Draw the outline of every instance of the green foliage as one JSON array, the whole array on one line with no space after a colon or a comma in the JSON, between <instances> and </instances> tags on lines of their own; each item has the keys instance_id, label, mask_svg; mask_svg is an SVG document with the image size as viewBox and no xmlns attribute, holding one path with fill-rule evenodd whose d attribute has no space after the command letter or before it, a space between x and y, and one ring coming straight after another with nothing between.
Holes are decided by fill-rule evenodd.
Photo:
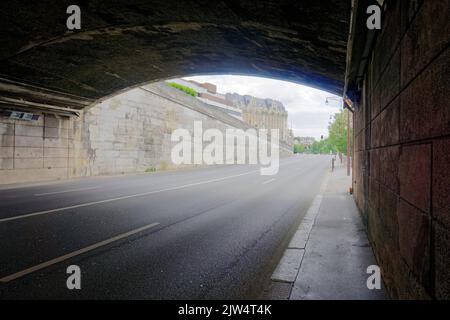
<instances>
[{"instance_id":1,"label":"green foliage","mask_svg":"<svg viewBox=\"0 0 450 320\"><path fill-rule=\"evenodd\" d=\"M329 125L328 130L328 138L313 143L310 148L310 152L316 154L328 154L331 152L339 152L343 154L347 154L347 114L348 110L345 109L339 113L335 114L332 120ZM352 136L352 132L350 132L350 136Z\"/></svg>"},{"instance_id":2,"label":"green foliage","mask_svg":"<svg viewBox=\"0 0 450 320\"><path fill-rule=\"evenodd\" d=\"M315 141L310 147L310 149L311 153L318 154L328 154L332 151L334 151L334 150L328 139L326 139L319 141Z\"/></svg>"},{"instance_id":3,"label":"green foliage","mask_svg":"<svg viewBox=\"0 0 450 320\"><path fill-rule=\"evenodd\" d=\"M189 87L173 82L168 82L168 86L169 85L188 94L194 97L198 96L198 92L193 89Z\"/></svg>"},{"instance_id":4,"label":"green foliage","mask_svg":"<svg viewBox=\"0 0 450 320\"><path fill-rule=\"evenodd\" d=\"M328 128L329 134L328 139L330 144L335 151L345 154L347 153L347 117L349 112L346 108L345 110L339 113L335 114L333 120L330 124ZM349 135L352 136L352 131Z\"/></svg>"},{"instance_id":5,"label":"green foliage","mask_svg":"<svg viewBox=\"0 0 450 320\"><path fill-rule=\"evenodd\" d=\"M303 153L305 151L306 147L304 144L294 144L293 149L294 153Z\"/></svg>"},{"instance_id":6,"label":"green foliage","mask_svg":"<svg viewBox=\"0 0 450 320\"><path fill-rule=\"evenodd\" d=\"M146 169L145 172L148 173L155 172L156 170L156 168L154 167L150 167Z\"/></svg>"}]
</instances>

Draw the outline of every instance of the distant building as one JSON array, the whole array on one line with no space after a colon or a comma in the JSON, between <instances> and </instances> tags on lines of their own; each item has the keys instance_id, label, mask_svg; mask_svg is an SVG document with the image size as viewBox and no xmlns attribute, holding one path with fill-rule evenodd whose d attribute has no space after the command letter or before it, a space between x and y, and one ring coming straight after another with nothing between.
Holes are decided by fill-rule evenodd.
<instances>
[{"instance_id":1,"label":"distant building","mask_svg":"<svg viewBox=\"0 0 450 320\"><path fill-rule=\"evenodd\" d=\"M306 146L309 146L313 144L317 140L313 137L295 137L294 140L294 144L302 144Z\"/></svg>"},{"instance_id":2,"label":"distant building","mask_svg":"<svg viewBox=\"0 0 450 320\"><path fill-rule=\"evenodd\" d=\"M213 107L225 112L230 115L240 120L243 120L242 110L233 106L231 102L225 99L225 95L218 93L216 85L209 83L200 83L192 80L176 79L172 79L169 81L183 85L190 88L194 90L198 93L197 99Z\"/></svg>"},{"instance_id":3,"label":"distant building","mask_svg":"<svg viewBox=\"0 0 450 320\"><path fill-rule=\"evenodd\" d=\"M198 94L197 99L213 107L225 112L234 117L256 128L263 129L279 129L280 139L291 146L293 142L293 135L292 130L288 129L287 122L288 113L281 102L271 99L264 99L255 97L248 95L240 95L236 93L228 93L224 94L218 93L216 85L209 83L200 83L192 80L178 79L173 79L169 81L194 89Z\"/></svg>"},{"instance_id":4,"label":"distant building","mask_svg":"<svg viewBox=\"0 0 450 320\"><path fill-rule=\"evenodd\" d=\"M240 95L236 93L227 93L225 96L228 101L232 102L234 106L242 110L243 118L244 122L245 122L256 128L271 129L279 129L280 136L280 140L292 145L292 132L288 129L287 120L288 114L281 102L275 100L258 98L248 95Z\"/></svg>"}]
</instances>

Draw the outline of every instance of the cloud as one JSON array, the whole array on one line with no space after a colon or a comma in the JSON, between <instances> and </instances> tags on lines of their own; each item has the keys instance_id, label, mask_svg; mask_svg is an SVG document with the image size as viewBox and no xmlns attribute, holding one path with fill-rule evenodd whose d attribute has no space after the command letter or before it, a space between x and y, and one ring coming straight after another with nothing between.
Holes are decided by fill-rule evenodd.
<instances>
[{"instance_id":1,"label":"cloud","mask_svg":"<svg viewBox=\"0 0 450 320\"><path fill-rule=\"evenodd\" d=\"M281 101L287 110L289 115L288 121L289 125L293 130L295 135L308 136L312 136L319 140L321 135L327 136L328 132L328 123L330 116L338 112L340 108L340 104L336 99L340 98L324 91L294 83L266 78L244 76L224 75L198 76L184 78L202 82L209 82L216 85L218 92L224 93L231 92L235 92L243 95L246 94L262 98L269 98ZM329 100L329 105L325 104L327 97L334 97Z\"/></svg>"}]
</instances>

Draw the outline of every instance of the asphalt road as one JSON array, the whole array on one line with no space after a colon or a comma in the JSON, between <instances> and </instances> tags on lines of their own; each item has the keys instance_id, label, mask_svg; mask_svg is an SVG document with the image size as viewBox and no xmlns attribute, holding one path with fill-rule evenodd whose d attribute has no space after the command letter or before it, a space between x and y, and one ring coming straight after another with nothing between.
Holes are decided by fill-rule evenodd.
<instances>
[{"instance_id":1,"label":"asphalt road","mask_svg":"<svg viewBox=\"0 0 450 320\"><path fill-rule=\"evenodd\" d=\"M290 236L318 192L331 162L329 156L303 155L281 160L279 173L274 176L261 176L257 166L227 166L126 176L86 178L62 182L20 186L0 191L0 299L56 299L233 299L256 298L278 262ZM81 271L81 290L69 290L66 286L67 275L66 270L69 265L78 265Z\"/></svg>"}]
</instances>

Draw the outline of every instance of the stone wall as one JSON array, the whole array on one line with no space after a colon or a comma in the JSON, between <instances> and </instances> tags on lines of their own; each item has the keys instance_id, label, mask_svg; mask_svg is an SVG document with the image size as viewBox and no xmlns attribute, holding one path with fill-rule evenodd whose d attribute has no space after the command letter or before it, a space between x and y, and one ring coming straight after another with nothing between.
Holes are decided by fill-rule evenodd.
<instances>
[{"instance_id":1,"label":"stone wall","mask_svg":"<svg viewBox=\"0 0 450 320\"><path fill-rule=\"evenodd\" d=\"M79 118L57 117L41 113L40 119L35 122L8 119L0 116L0 180L1 184L72 178L97 175L136 173L155 170L162 170L178 168L171 161L171 152L173 144L170 140L173 129L184 128L193 131L194 121L202 121L203 129L214 128L224 131L228 128L250 129L245 123L216 109L209 107L196 99L162 83L157 83L134 89L96 104L82 112ZM281 156L287 156L293 153L288 145L281 145Z\"/></svg>"},{"instance_id":2,"label":"stone wall","mask_svg":"<svg viewBox=\"0 0 450 320\"><path fill-rule=\"evenodd\" d=\"M7 183L68 178L70 173L68 169L71 165L71 156L70 152L73 139L72 132L72 126L73 122L68 118L62 119L47 115L45 117L42 113L38 121L12 120L0 116L0 183Z\"/></svg>"},{"instance_id":3,"label":"stone wall","mask_svg":"<svg viewBox=\"0 0 450 320\"><path fill-rule=\"evenodd\" d=\"M381 32L377 38L363 84L361 103L355 114L354 127L355 154L354 161L354 179L355 199L367 223L369 236L388 289L393 298L427 298L450 299L450 166L450 111L449 100L450 74L450 21L449 17L450 7L448 0L436 1L388 1Z\"/></svg>"}]
</instances>

